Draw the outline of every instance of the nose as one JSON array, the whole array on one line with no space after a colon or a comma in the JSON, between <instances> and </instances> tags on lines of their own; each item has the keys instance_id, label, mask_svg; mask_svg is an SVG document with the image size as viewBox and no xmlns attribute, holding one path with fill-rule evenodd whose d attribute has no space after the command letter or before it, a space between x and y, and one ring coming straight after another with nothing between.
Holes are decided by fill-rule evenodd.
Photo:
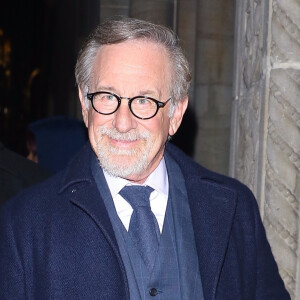
<instances>
[{"instance_id":1,"label":"nose","mask_svg":"<svg viewBox=\"0 0 300 300\"><path fill-rule=\"evenodd\" d=\"M113 120L113 124L116 129L120 132L127 132L137 127L137 123L135 118L132 113L131 113L128 105L128 101L124 99L124 101L123 99L119 108L115 113L114 119Z\"/></svg>"}]
</instances>

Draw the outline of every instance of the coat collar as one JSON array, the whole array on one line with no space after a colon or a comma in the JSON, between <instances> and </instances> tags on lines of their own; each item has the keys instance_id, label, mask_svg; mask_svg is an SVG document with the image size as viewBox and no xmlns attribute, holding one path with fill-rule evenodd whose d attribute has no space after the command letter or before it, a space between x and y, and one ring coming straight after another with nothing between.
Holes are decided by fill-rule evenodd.
<instances>
[{"instance_id":1,"label":"coat collar","mask_svg":"<svg viewBox=\"0 0 300 300\"><path fill-rule=\"evenodd\" d=\"M180 150L174 146L169 144L166 148L167 153L177 162L182 171L185 180L191 212L199 263L204 295L204 298L209 300L215 298L222 265L223 264L228 244L236 207L236 193L227 183L228 179L224 176L209 171L195 163ZM94 219L110 243L120 262L122 273L125 274L125 269L120 256L116 240L110 220L103 201L100 201L100 195L92 175L90 165L91 159L94 154L89 143L88 143L68 167L61 182L59 193L62 193L70 188L72 194L71 201L83 210ZM125 276L125 284L127 284L126 275Z\"/></svg>"}]
</instances>

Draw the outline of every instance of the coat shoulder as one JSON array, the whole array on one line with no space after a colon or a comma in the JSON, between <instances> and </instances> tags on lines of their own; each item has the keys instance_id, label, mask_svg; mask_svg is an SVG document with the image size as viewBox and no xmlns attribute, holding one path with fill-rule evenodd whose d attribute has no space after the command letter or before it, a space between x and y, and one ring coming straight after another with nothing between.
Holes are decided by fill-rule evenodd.
<instances>
[{"instance_id":1,"label":"coat shoulder","mask_svg":"<svg viewBox=\"0 0 300 300\"><path fill-rule=\"evenodd\" d=\"M247 198L254 198L252 191L244 184L238 180L229 176L224 175L210 170L197 163L190 157L185 154L185 153L175 146L169 143L166 150L173 159L177 162L181 169L185 178L186 182L192 181L196 178L200 179L204 182L214 185L218 185L220 187L234 191L239 196L247 196Z\"/></svg>"}]
</instances>

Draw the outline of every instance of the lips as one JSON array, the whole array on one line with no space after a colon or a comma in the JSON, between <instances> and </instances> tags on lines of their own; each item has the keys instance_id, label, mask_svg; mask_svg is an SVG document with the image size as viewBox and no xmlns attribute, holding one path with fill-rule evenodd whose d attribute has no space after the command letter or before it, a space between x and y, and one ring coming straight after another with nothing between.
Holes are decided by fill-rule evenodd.
<instances>
[{"instance_id":1,"label":"lips","mask_svg":"<svg viewBox=\"0 0 300 300\"><path fill-rule=\"evenodd\" d=\"M138 139L132 140L128 140L116 139L109 137L108 137L110 141L110 144L114 147L122 148L126 149L134 147L138 144L139 140Z\"/></svg>"}]
</instances>

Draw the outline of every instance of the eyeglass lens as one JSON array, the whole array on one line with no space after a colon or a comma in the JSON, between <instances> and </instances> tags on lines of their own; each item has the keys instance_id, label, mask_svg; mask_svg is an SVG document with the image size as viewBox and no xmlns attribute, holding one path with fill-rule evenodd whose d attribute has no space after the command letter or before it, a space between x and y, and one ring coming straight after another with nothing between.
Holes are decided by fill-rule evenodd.
<instances>
[{"instance_id":1,"label":"eyeglass lens","mask_svg":"<svg viewBox=\"0 0 300 300\"><path fill-rule=\"evenodd\" d=\"M143 118L149 118L156 114L157 109L157 105L155 101L142 97L136 97L131 100L130 106L132 113L138 117ZM117 110L119 103L118 98L111 94L103 93L99 93L94 95L93 102L94 108L99 112L104 114L108 114L112 113Z\"/></svg>"}]
</instances>

